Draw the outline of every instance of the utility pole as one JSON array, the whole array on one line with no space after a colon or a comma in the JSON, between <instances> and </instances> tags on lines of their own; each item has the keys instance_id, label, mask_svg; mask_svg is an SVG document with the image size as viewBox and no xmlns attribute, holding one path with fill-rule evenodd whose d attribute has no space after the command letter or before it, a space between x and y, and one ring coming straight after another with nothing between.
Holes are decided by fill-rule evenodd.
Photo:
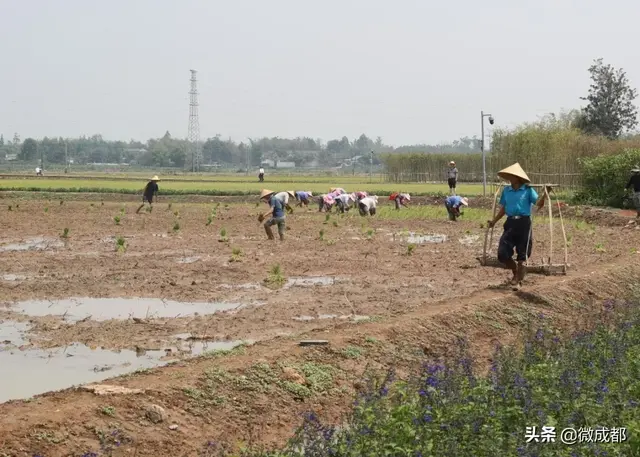
<instances>
[{"instance_id":1,"label":"utility pole","mask_svg":"<svg viewBox=\"0 0 640 457\"><path fill-rule=\"evenodd\" d=\"M199 171L202 159L200 145L200 136L198 109L197 87L196 70L190 70L191 74L191 89L189 93L190 97L189 114L188 136L189 146L191 150L192 172Z\"/></svg>"},{"instance_id":2,"label":"utility pole","mask_svg":"<svg viewBox=\"0 0 640 457\"><path fill-rule=\"evenodd\" d=\"M375 151L371 150L370 155L370 161L369 178L370 178L369 182L372 183L372 165L374 152Z\"/></svg>"},{"instance_id":3,"label":"utility pole","mask_svg":"<svg viewBox=\"0 0 640 457\"><path fill-rule=\"evenodd\" d=\"M68 155L68 145L66 139L65 142L65 173L68 173L69 162Z\"/></svg>"},{"instance_id":4,"label":"utility pole","mask_svg":"<svg viewBox=\"0 0 640 457\"><path fill-rule=\"evenodd\" d=\"M483 179L483 196L486 196L486 187L487 183L486 168L486 162L485 143L484 122L484 118L488 117L490 125L494 125L494 119L491 114L486 114L481 110L481 147L482 157Z\"/></svg>"},{"instance_id":5,"label":"utility pole","mask_svg":"<svg viewBox=\"0 0 640 457\"><path fill-rule=\"evenodd\" d=\"M248 138L249 142L247 145L246 150L246 175L247 177L249 173L250 161L250 150L249 145L251 144L251 140L252 139Z\"/></svg>"}]
</instances>

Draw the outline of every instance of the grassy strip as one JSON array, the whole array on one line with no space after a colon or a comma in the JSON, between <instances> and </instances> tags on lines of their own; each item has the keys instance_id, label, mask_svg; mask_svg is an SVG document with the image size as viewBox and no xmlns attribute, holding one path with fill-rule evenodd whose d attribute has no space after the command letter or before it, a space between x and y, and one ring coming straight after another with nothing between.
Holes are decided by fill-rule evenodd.
<instances>
[{"instance_id":1,"label":"grassy strip","mask_svg":"<svg viewBox=\"0 0 640 457\"><path fill-rule=\"evenodd\" d=\"M513 456L562 457L591 456L626 457L640 456L640 312L637 303L617 303L611 300L606 302L593 330L578 333L563 341L542 315L534 322L522 353L510 348L497 348L489 375L477 376L464 339L459 341L456 355L446 360L425 362L422 371L408 382L394 380L394 372L370 380L368 390L356 400L352 414L342 428L322 424L312 412L306 415L304 422L285 449L277 452L245 451L245 456L295 457L364 456L441 456L472 457ZM544 426L555 427L555 442L527 441L527 428L536 426L538 435ZM559 437L565 427L581 433L582 439L571 445L564 444Z\"/></svg>"}]
</instances>

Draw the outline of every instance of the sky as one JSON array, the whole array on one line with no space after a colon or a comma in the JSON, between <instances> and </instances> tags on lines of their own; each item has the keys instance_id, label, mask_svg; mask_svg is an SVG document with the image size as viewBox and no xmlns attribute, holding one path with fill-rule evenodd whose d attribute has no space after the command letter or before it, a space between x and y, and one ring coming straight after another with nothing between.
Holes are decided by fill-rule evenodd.
<instances>
[{"instance_id":1,"label":"sky","mask_svg":"<svg viewBox=\"0 0 640 457\"><path fill-rule=\"evenodd\" d=\"M356 139L362 133L392 145L448 142L464 136L480 136L480 110L493 114L496 127L511 128L523 122L534 121L546 113L579 107L589 87L588 68L596 57L625 70L633 86L640 86L640 63L636 32L640 3L629 0L538 0L534 2L507 0L268 0L0 0L0 133L10 139L16 131L21 137L100 135L115 140L145 139L162 136L167 130L175 137L186 138L188 128L190 69L198 70L200 138L218 135L238 141L264 136Z\"/></svg>"}]
</instances>

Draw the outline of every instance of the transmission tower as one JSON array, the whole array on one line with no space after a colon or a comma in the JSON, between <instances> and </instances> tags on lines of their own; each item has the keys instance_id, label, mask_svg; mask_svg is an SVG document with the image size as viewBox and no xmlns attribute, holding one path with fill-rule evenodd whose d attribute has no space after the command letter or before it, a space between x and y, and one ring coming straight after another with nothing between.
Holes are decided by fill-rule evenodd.
<instances>
[{"instance_id":1,"label":"transmission tower","mask_svg":"<svg viewBox=\"0 0 640 457\"><path fill-rule=\"evenodd\" d=\"M191 83L189 113L188 138L190 147L192 167L192 171L195 172L199 171L202 160L200 145L200 134L198 112L197 87L196 70L191 70Z\"/></svg>"}]
</instances>

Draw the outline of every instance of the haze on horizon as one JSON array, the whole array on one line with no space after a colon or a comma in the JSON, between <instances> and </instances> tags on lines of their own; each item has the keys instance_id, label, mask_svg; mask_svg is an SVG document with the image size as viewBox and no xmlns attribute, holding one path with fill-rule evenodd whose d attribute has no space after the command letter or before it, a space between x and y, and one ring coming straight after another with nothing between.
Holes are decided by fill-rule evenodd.
<instances>
[{"instance_id":1,"label":"haze on horizon","mask_svg":"<svg viewBox=\"0 0 640 457\"><path fill-rule=\"evenodd\" d=\"M145 140L168 132L183 139L187 135L190 68L198 69L201 139L219 134L237 141L264 136L321 138L325 141L345 135L353 139L364 133L392 145L447 142L465 136L479 135L480 109L493 113L497 126L511 127L549 113L579 107L589 85L587 68L598 56L615 67L624 67L634 88L640 85L640 62L635 41L636 20L640 15L640 5L627 0L613 0L605 4L591 0L542 0L534 2L451 0L443 3L430 0L326 0L322 2L237 0L233 2L197 0L113 0L105 3L74 0L0 1L0 48L3 64L0 73L0 132L9 140L15 131L22 137L100 135L111 140Z\"/></svg>"}]
</instances>

